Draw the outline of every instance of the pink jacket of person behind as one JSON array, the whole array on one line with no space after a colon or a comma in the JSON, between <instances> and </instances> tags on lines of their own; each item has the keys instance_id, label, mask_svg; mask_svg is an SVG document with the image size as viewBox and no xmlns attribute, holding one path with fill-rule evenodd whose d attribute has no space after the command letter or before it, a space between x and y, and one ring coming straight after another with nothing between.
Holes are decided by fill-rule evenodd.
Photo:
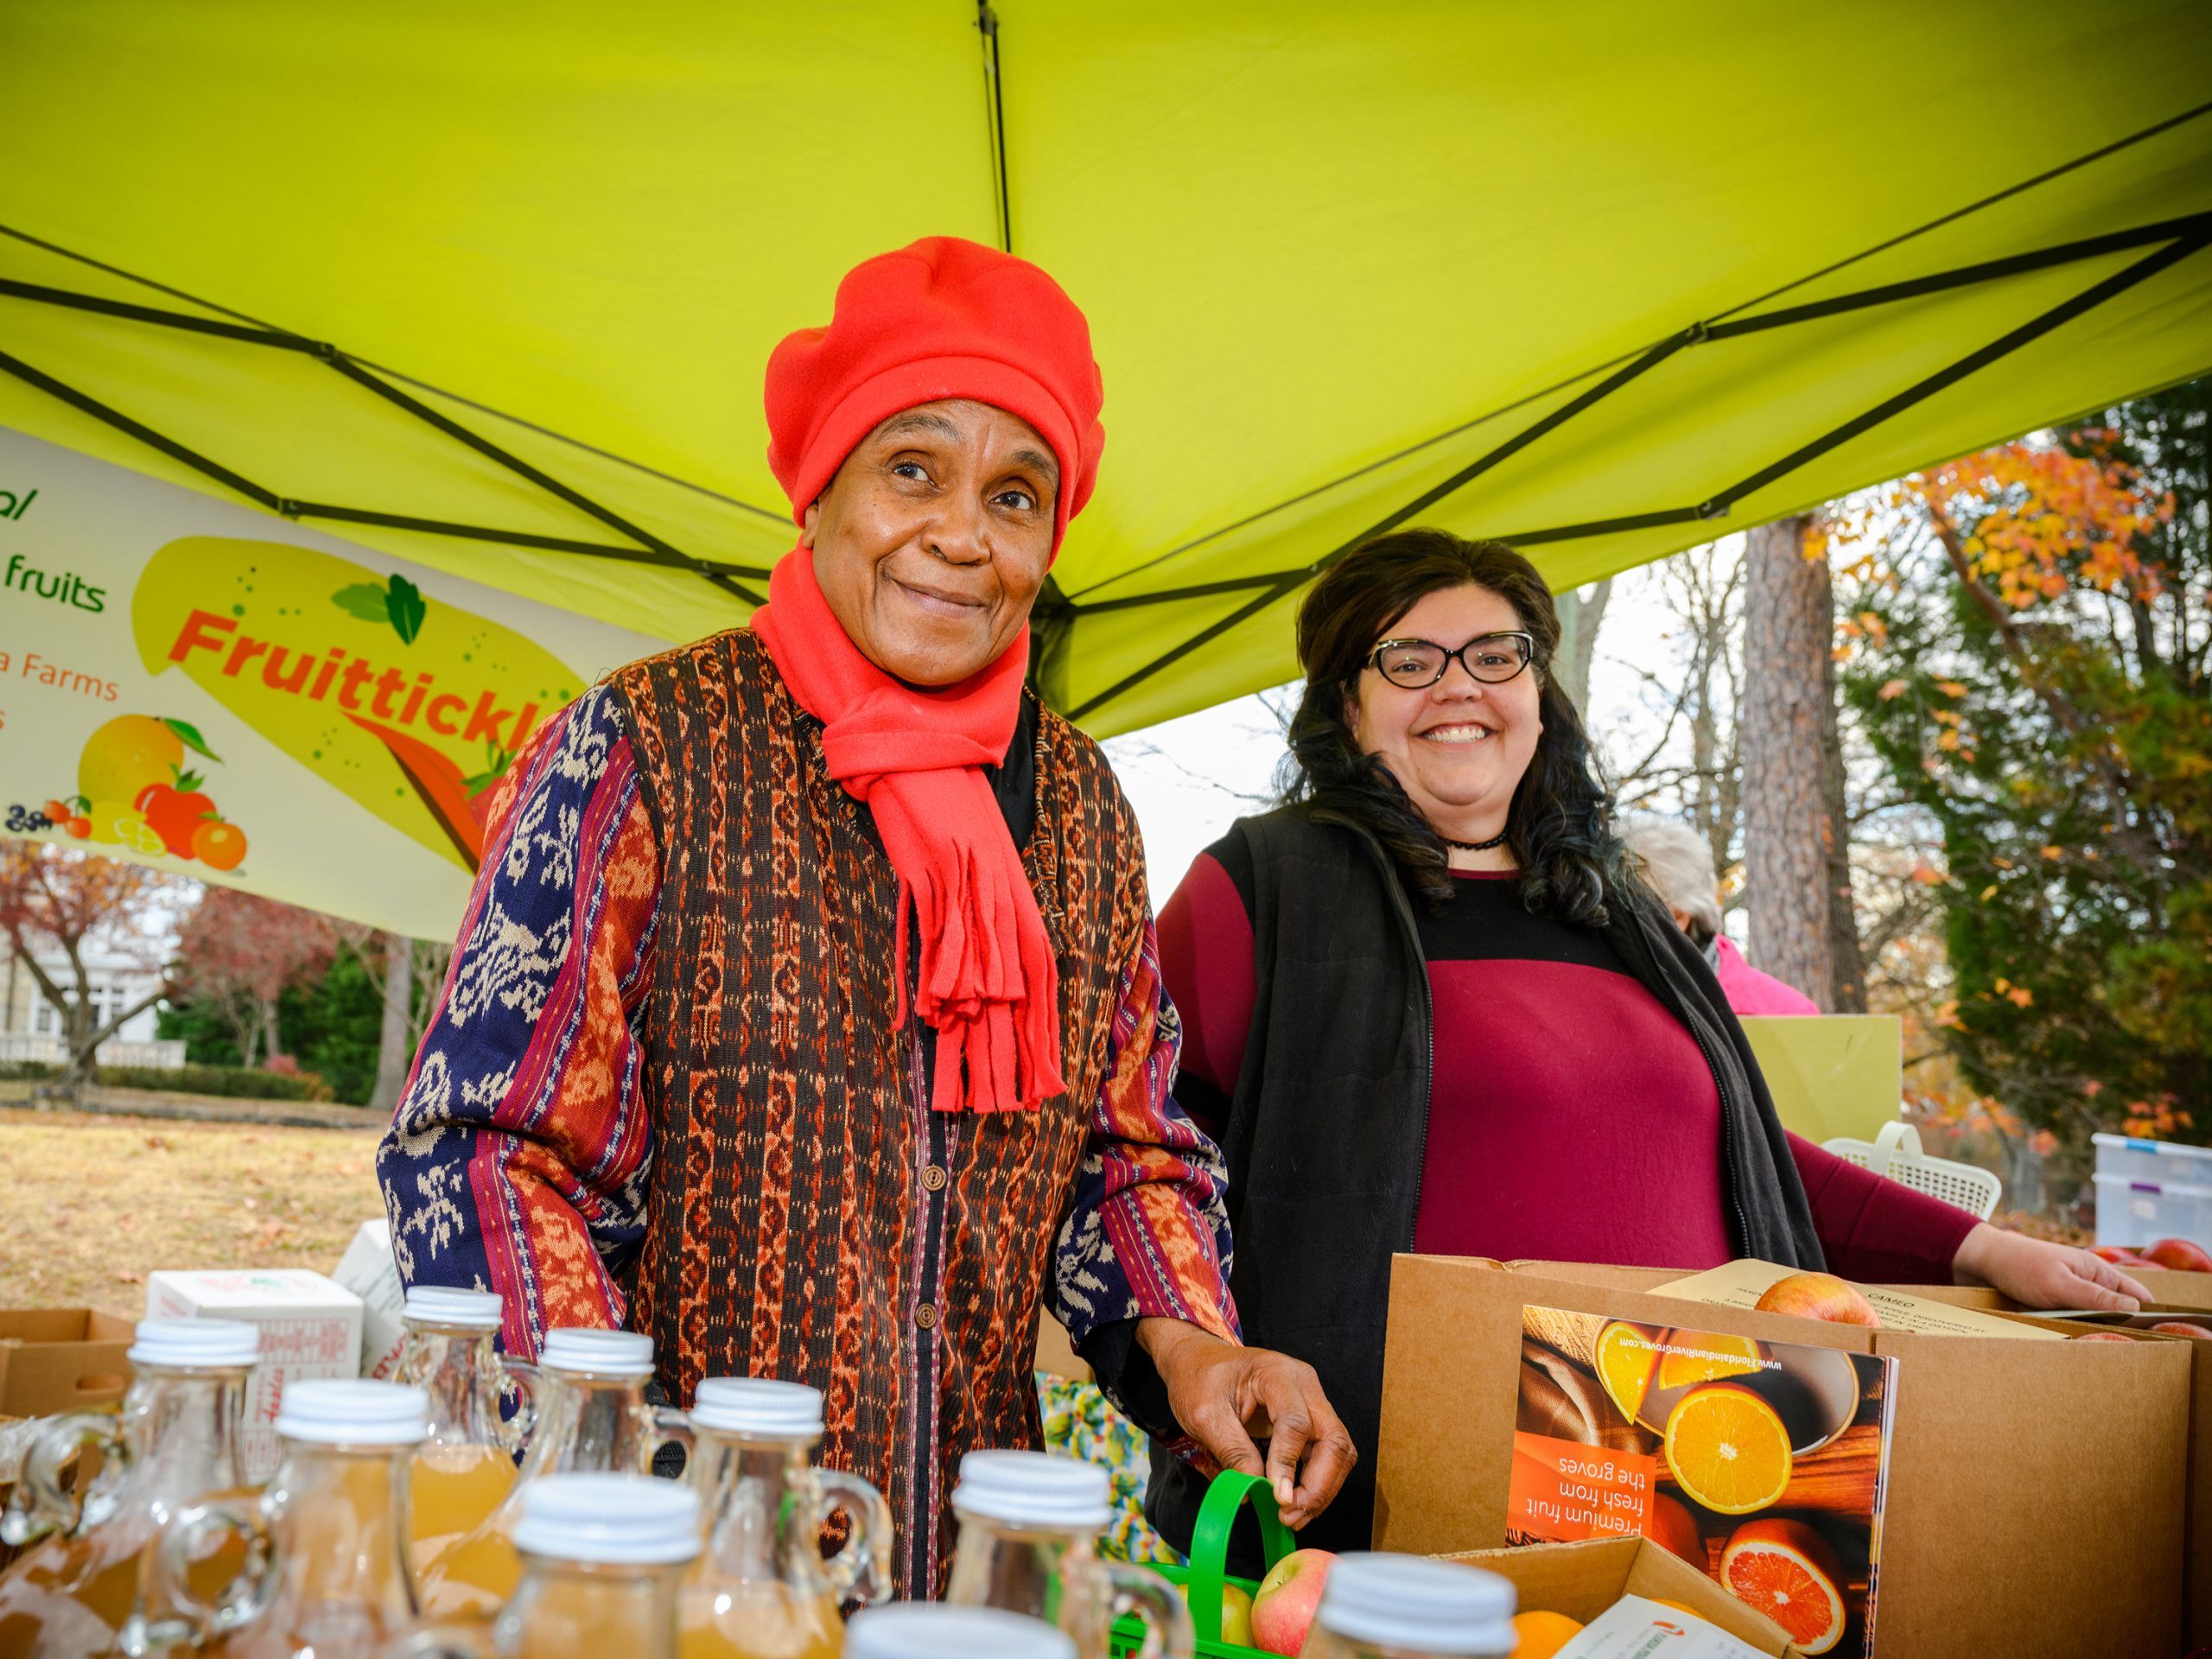
<instances>
[{"instance_id":1,"label":"pink jacket of person behind","mask_svg":"<svg viewBox=\"0 0 2212 1659\"><path fill-rule=\"evenodd\" d=\"M1821 1012L1813 1001L1783 982L1751 967L1730 939L1723 936L1715 940L1715 975L1732 1011L1739 1015L1815 1015Z\"/></svg>"}]
</instances>

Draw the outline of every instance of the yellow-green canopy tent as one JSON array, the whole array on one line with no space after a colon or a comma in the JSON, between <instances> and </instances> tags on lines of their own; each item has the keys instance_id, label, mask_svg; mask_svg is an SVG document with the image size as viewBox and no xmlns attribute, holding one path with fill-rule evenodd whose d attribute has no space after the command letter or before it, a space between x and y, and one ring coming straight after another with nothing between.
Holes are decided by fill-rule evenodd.
<instances>
[{"instance_id":1,"label":"yellow-green canopy tent","mask_svg":"<svg viewBox=\"0 0 2212 1659\"><path fill-rule=\"evenodd\" d=\"M0 425L331 529L378 549L668 639L740 622L792 531L763 458L760 367L783 332L825 319L836 277L859 258L934 232L1003 244L1051 270L1090 315L1106 378L1109 443L1097 498L1071 534L1040 615L1046 693L1099 733L1130 728L1288 677L1294 596L1318 563L1376 527L1415 520L1518 540L1560 584L1588 580L2080 410L2212 369L2212 9L2196 0L2106 4L1395 3L884 0L840 4L15 0L0 25Z\"/></svg>"}]
</instances>

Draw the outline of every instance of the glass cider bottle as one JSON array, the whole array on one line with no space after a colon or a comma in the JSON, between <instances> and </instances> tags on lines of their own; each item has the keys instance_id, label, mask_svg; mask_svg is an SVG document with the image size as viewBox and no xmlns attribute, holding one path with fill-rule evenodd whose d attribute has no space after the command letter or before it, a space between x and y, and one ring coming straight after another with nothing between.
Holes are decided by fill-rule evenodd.
<instances>
[{"instance_id":1,"label":"glass cider bottle","mask_svg":"<svg viewBox=\"0 0 2212 1659\"><path fill-rule=\"evenodd\" d=\"M875 1488L855 1475L815 1467L810 1458L823 1433L823 1395L810 1386L769 1379L717 1377L700 1383L690 1417L696 1441L685 1478L702 1496L706 1548L686 1580L681 1622L683 1659L836 1659L844 1637L840 1605L849 1599L868 1603L886 1595L892 1526L887 1505ZM839 1554L824 1561L818 1544L823 1523L842 1508L851 1532Z\"/></svg>"},{"instance_id":2,"label":"glass cider bottle","mask_svg":"<svg viewBox=\"0 0 2212 1659\"><path fill-rule=\"evenodd\" d=\"M696 1493L683 1484L638 1474L555 1472L519 1487L512 1541L521 1566L512 1599L492 1618L421 1629L394 1651L397 1659L677 1659L678 1588L684 1572L701 1548L700 1507Z\"/></svg>"},{"instance_id":3,"label":"glass cider bottle","mask_svg":"<svg viewBox=\"0 0 2212 1659\"><path fill-rule=\"evenodd\" d=\"M993 1450L966 1453L950 1501L959 1520L957 1545L946 1601L954 1605L998 1608L1046 1619L1071 1637L1081 1659L1108 1659L1112 1623L1125 1612L1142 1614L1147 1626L1142 1654L1151 1659L1164 1651L1178 1659L1190 1659L1193 1640L1187 1609L1174 1587L1143 1568L1101 1559L1096 1542L1110 1519L1110 1480L1105 1469L1077 1459L1028 1452Z\"/></svg>"},{"instance_id":4,"label":"glass cider bottle","mask_svg":"<svg viewBox=\"0 0 2212 1659\"><path fill-rule=\"evenodd\" d=\"M161 1529L178 1510L207 1496L245 1497L251 1490L240 1469L239 1445L247 1384L257 1356L258 1328L226 1320L151 1319L139 1322L129 1355L134 1372L118 1416L91 1412L56 1418L27 1452L13 1501L0 1524L0 1540L31 1549L0 1576L0 1652L18 1659L79 1659L79 1656L152 1653L189 1637L193 1626L175 1609L149 1596L143 1557ZM65 1488L60 1472L69 1459L85 1447L99 1447L105 1461L80 1505ZM234 1576L244 1554L234 1550L189 1567L193 1580L207 1591Z\"/></svg>"},{"instance_id":5,"label":"glass cider bottle","mask_svg":"<svg viewBox=\"0 0 2212 1659\"><path fill-rule=\"evenodd\" d=\"M334 1654L368 1654L408 1630L418 1611L404 1549L408 1467L427 1429L427 1399L420 1389L375 1380L317 1379L296 1382L283 1395L275 1427L282 1446L279 1465L257 1504L221 1500L191 1506L172 1520L152 1554L153 1578L197 1621L201 1653L210 1659L319 1659ZM208 1537L233 1535L246 1544L246 1568L211 1601L183 1584L185 1564Z\"/></svg>"},{"instance_id":6,"label":"glass cider bottle","mask_svg":"<svg viewBox=\"0 0 2212 1659\"><path fill-rule=\"evenodd\" d=\"M606 1472L649 1475L658 1447L671 1441L690 1452L691 1429L683 1413L647 1402L644 1390L654 1370L652 1341L641 1333L565 1327L547 1332L539 1357L534 1427L513 1487L496 1510L429 1560L422 1575L422 1592L426 1610L438 1617L491 1613L514 1594L522 1568L512 1539L522 1496L532 1481L557 1472Z\"/></svg>"},{"instance_id":7,"label":"glass cider bottle","mask_svg":"<svg viewBox=\"0 0 2212 1659\"><path fill-rule=\"evenodd\" d=\"M995 1609L906 1602L871 1608L857 1612L848 1626L842 1659L1077 1659L1076 1644L1065 1632L1039 1619Z\"/></svg>"},{"instance_id":8,"label":"glass cider bottle","mask_svg":"<svg viewBox=\"0 0 2212 1659\"><path fill-rule=\"evenodd\" d=\"M1500 1576L1463 1564L1395 1554L1354 1552L1332 1562L1300 1659L1497 1659L1514 1653L1517 1641L1511 1620L1516 1598L1511 1583Z\"/></svg>"},{"instance_id":9,"label":"glass cider bottle","mask_svg":"<svg viewBox=\"0 0 2212 1659\"><path fill-rule=\"evenodd\" d=\"M501 1358L493 1345L502 1319L502 1298L496 1294L418 1285L407 1290L403 1318L404 1335L391 1380L423 1389L429 1400L429 1434L415 1456L410 1475L409 1560L419 1582L429 1563L498 1509L516 1483L516 1455L527 1445L535 1418L535 1366ZM502 1402L509 1394L518 1397L512 1418L502 1418Z\"/></svg>"}]
</instances>

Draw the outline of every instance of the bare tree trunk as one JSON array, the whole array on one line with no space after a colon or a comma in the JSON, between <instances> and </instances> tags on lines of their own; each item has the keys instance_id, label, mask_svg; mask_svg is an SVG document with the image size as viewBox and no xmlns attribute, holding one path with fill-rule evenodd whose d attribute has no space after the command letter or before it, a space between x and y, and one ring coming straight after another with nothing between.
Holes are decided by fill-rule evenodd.
<instances>
[{"instance_id":1,"label":"bare tree trunk","mask_svg":"<svg viewBox=\"0 0 2212 1659\"><path fill-rule=\"evenodd\" d=\"M412 1060L415 1038L411 1013L412 995L415 987L414 941L408 937L387 932L382 935L383 967L381 1023L378 1066L368 1109L389 1116L396 1109Z\"/></svg>"},{"instance_id":2,"label":"bare tree trunk","mask_svg":"<svg viewBox=\"0 0 2212 1659\"><path fill-rule=\"evenodd\" d=\"M1599 629L1612 589L1611 577L1598 582L1586 599L1578 589L1571 588L1556 594L1555 602L1561 629L1560 644L1552 669L1554 676L1577 709L1586 715L1589 679Z\"/></svg>"},{"instance_id":3,"label":"bare tree trunk","mask_svg":"<svg viewBox=\"0 0 2212 1659\"><path fill-rule=\"evenodd\" d=\"M1824 661L1827 689L1822 700L1825 715L1822 748L1822 794L1829 830L1827 849L1829 938L1834 985L1834 1013L1866 1013L1868 1008L1865 973L1849 861L1849 821L1835 692L1832 652Z\"/></svg>"},{"instance_id":4,"label":"bare tree trunk","mask_svg":"<svg viewBox=\"0 0 2212 1659\"><path fill-rule=\"evenodd\" d=\"M1745 779L1746 898L1751 914L1751 957L1754 965L1805 992L1825 1013L1837 1007L1829 859L1840 837L1827 800L1826 754L1833 718L1833 600L1826 560L1805 558L1804 540L1810 520L1802 516L1752 530L1747 537L1744 706L1740 725Z\"/></svg>"},{"instance_id":5,"label":"bare tree trunk","mask_svg":"<svg viewBox=\"0 0 2212 1659\"><path fill-rule=\"evenodd\" d=\"M278 1001L275 997L264 997L260 1001L260 1020L261 1039L264 1058L273 1058L282 1051L278 1020Z\"/></svg>"}]
</instances>

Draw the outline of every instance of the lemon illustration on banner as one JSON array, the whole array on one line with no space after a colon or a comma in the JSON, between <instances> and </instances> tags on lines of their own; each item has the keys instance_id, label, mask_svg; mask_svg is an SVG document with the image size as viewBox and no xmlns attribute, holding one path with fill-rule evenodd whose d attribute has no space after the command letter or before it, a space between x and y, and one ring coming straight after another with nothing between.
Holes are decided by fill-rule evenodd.
<instances>
[{"instance_id":1,"label":"lemon illustration on banner","mask_svg":"<svg viewBox=\"0 0 2212 1659\"><path fill-rule=\"evenodd\" d=\"M180 671L237 719L401 833L473 873L481 856L485 811L492 789L537 722L582 690L575 672L534 642L501 624L424 595L408 577L289 543L197 536L167 543L146 565L133 595L132 627L140 657L149 673ZM136 735L158 748L163 740L144 731Z\"/></svg>"}]
</instances>

